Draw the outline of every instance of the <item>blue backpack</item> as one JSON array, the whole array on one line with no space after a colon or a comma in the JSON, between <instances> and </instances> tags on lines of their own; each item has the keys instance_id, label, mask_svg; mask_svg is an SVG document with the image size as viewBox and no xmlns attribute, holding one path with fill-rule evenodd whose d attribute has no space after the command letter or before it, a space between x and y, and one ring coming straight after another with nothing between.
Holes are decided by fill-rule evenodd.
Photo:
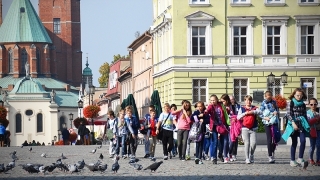
<instances>
[{"instance_id":1,"label":"blue backpack","mask_svg":"<svg viewBox=\"0 0 320 180\"><path fill-rule=\"evenodd\" d=\"M272 125L272 131L273 135L274 143L278 143L281 139L281 135L282 136L280 131L277 125Z\"/></svg>"}]
</instances>

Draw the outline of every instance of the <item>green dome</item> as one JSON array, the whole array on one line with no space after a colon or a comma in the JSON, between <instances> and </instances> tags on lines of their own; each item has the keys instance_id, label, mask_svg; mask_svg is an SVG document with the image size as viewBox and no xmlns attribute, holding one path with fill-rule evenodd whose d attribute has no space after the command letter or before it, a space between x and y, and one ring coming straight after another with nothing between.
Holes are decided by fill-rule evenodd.
<instances>
[{"instance_id":1,"label":"green dome","mask_svg":"<svg viewBox=\"0 0 320 180\"><path fill-rule=\"evenodd\" d=\"M88 58L87 56L86 66L83 70L83 74L81 75L86 76L92 76L93 74L92 75L92 70L87 66L89 66L88 62Z\"/></svg>"}]
</instances>

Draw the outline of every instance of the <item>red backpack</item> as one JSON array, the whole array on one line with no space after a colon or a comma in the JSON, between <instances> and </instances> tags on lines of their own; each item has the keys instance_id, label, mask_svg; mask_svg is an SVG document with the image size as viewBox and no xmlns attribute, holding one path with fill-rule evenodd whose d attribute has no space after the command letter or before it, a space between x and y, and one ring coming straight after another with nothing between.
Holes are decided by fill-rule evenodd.
<instances>
[{"instance_id":1,"label":"red backpack","mask_svg":"<svg viewBox=\"0 0 320 180\"><path fill-rule=\"evenodd\" d=\"M249 114L251 115L247 115L243 117L243 126L249 129L250 129L254 126L255 120L256 119L255 114ZM247 109L246 107L242 107L242 112L248 112L252 110L254 110L257 108L253 106L251 109Z\"/></svg>"}]
</instances>

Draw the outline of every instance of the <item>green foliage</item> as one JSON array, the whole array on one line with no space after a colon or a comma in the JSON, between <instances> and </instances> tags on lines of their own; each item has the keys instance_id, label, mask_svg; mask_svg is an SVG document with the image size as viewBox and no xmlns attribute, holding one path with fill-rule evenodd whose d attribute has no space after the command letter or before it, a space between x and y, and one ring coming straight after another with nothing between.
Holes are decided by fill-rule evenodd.
<instances>
[{"instance_id":1,"label":"green foliage","mask_svg":"<svg viewBox=\"0 0 320 180\"><path fill-rule=\"evenodd\" d=\"M127 56L122 56L119 54L113 56L114 58L112 62L110 63L112 64L116 62L121 59L125 59L130 57L129 53Z\"/></svg>"},{"instance_id":2,"label":"green foliage","mask_svg":"<svg viewBox=\"0 0 320 180\"><path fill-rule=\"evenodd\" d=\"M258 122L258 128L257 132L260 133L264 133L265 132L264 125L261 118L258 116L256 117L258 118L256 118Z\"/></svg>"},{"instance_id":3,"label":"green foliage","mask_svg":"<svg viewBox=\"0 0 320 180\"><path fill-rule=\"evenodd\" d=\"M98 81L100 85L100 87L107 87L109 76L110 68L109 63L105 62L104 64L100 66L99 71L99 72L101 75L98 79Z\"/></svg>"}]
</instances>

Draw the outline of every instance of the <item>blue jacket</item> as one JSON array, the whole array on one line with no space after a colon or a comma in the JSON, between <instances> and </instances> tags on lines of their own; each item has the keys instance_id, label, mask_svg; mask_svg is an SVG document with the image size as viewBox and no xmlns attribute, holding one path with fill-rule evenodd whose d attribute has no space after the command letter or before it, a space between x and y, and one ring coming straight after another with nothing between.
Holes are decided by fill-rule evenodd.
<instances>
[{"instance_id":1,"label":"blue jacket","mask_svg":"<svg viewBox=\"0 0 320 180\"><path fill-rule=\"evenodd\" d=\"M288 121L285 132L283 133L282 138L282 140L283 138L286 142L288 139L294 131L294 129L292 125L292 122L290 121ZM301 117L297 117L300 118L301 124L303 128L303 132L307 133L307 135L309 135L310 129L309 122L308 124L307 118L306 120L304 116L299 116Z\"/></svg>"},{"instance_id":2,"label":"blue jacket","mask_svg":"<svg viewBox=\"0 0 320 180\"><path fill-rule=\"evenodd\" d=\"M6 131L6 128L2 125L0 125L0 134L3 134L4 135Z\"/></svg>"},{"instance_id":3,"label":"blue jacket","mask_svg":"<svg viewBox=\"0 0 320 180\"><path fill-rule=\"evenodd\" d=\"M138 119L134 116L131 117L133 118L130 118L126 116L125 119L126 122L128 126L129 131L133 134L137 135L138 133L138 129L140 128L140 124Z\"/></svg>"}]
</instances>

